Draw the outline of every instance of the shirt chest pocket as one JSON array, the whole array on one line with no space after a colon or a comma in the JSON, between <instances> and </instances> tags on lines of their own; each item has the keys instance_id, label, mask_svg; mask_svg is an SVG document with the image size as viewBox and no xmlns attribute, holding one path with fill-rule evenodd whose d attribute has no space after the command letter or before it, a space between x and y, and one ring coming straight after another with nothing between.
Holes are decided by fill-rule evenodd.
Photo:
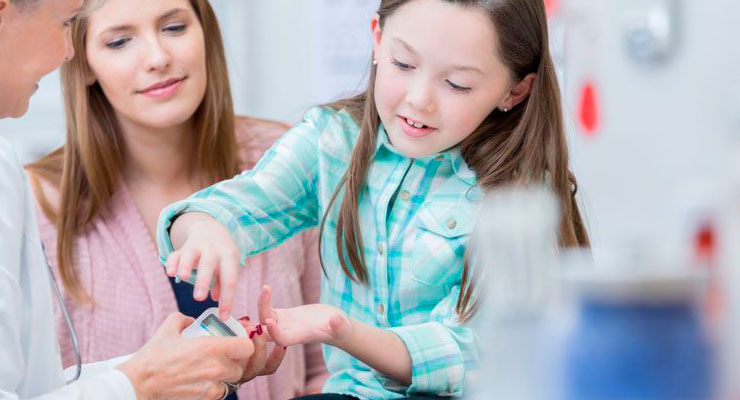
<instances>
[{"instance_id":1,"label":"shirt chest pocket","mask_svg":"<svg viewBox=\"0 0 740 400\"><path fill-rule=\"evenodd\" d=\"M425 202L416 218L417 231L413 250L412 275L415 280L428 285L438 285L451 286L459 282L462 272L468 240L474 226L477 209L474 204L463 201L444 201L437 200Z\"/></svg>"}]
</instances>

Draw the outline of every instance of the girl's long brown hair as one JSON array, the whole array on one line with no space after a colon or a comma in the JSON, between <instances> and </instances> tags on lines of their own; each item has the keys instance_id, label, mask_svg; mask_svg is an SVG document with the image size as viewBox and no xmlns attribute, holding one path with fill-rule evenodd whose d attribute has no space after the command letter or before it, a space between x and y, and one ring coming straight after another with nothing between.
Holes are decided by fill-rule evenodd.
<instances>
[{"instance_id":1,"label":"girl's long brown hair","mask_svg":"<svg viewBox=\"0 0 740 400\"><path fill-rule=\"evenodd\" d=\"M98 213L116 189L123 165L123 143L119 126L113 109L98 83L88 85L88 77L92 75L86 56L87 18L83 15L72 27L72 37L76 56L61 69L61 77L67 121L66 144L28 167L34 187L34 191L44 213L57 227L57 258L58 270L67 293L78 302L90 300L79 279L73 257L74 238ZM222 37L216 16L207 0L189 0L203 30L206 50L207 86L203 101L193 115L197 166L211 183L230 178L239 172L234 131L234 114ZM53 206L42 189L39 177L58 187L60 197L58 206Z\"/></svg>"},{"instance_id":2,"label":"girl's long brown hair","mask_svg":"<svg viewBox=\"0 0 740 400\"><path fill-rule=\"evenodd\" d=\"M482 11L489 17L497 34L497 52L517 83L532 72L536 75L530 95L523 102L506 113L494 109L479 127L460 144L463 158L477 175L477 184L486 191L507 185L549 181L552 189L560 202L562 215L558 236L559 244L564 247L589 246L589 239L574 197L577 189L577 183L568 166L568 151L561 106L560 92L552 59L549 50L548 28L543 0L439 0ZM336 241L340 263L345 273L356 282L368 283L368 273L364 258L358 212L359 198L375 148L380 120L375 104L374 89L377 69L372 66L367 91L355 97L339 101L329 105L336 109L346 109L360 124L360 134L352 155L346 175L336 190L321 224L322 231L330 209L343 190L344 194L338 215ZM462 273L460 294L455 308L460 320L467 320L475 311L476 303L473 299L473 286L467 261ZM380 28L399 7L413 0L382 0L378 10Z\"/></svg>"}]
</instances>

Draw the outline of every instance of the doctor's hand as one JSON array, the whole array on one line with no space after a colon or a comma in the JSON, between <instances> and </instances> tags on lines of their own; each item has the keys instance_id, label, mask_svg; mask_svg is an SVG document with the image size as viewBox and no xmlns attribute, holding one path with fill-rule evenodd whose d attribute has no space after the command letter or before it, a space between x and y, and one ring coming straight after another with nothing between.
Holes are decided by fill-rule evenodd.
<instances>
[{"instance_id":1,"label":"doctor's hand","mask_svg":"<svg viewBox=\"0 0 740 400\"><path fill-rule=\"evenodd\" d=\"M139 400L168 399L218 399L226 392L223 382L240 382L254 351L252 341L247 338L229 337L212 337L184 338L180 333L194 320L179 313L175 313L169 316L146 344L128 360L117 367L129 378Z\"/></svg>"},{"instance_id":2,"label":"doctor's hand","mask_svg":"<svg viewBox=\"0 0 740 400\"><path fill-rule=\"evenodd\" d=\"M226 320L231 314L238 276L240 259L240 252L230 232L219 222L208 214L194 212L184 214L175 219L170 230L170 236L174 251L168 257L166 264L167 274L171 277L177 276L184 280L189 280L193 270L197 270L197 276L194 285L194 299L199 301L206 300L210 287L212 299L219 302L219 315L222 320ZM210 286L215 277L215 282L212 288Z\"/></svg>"},{"instance_id":3,"label":"doctor's hand","mask_svg":"<svg viewBox=\"0 0 740 400\"><path fill-rule=\"evenodd\" d=\"M252 355L248 364L245 368L244 373L240 382L246 382L251 380L258 376L274 374L282 362L286 353L286 347L275 345L268 353L268 339L267 328L263 325L253 322L247 317L243 317L239 321L245 329L248 335L252 340L254 347L254 354Z\"/></svg>"}]
</instances>

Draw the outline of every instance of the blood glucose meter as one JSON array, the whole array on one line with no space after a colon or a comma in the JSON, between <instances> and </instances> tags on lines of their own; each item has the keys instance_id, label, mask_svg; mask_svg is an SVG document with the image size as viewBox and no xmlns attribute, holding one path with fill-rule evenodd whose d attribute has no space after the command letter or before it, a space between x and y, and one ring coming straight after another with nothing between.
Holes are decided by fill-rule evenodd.
<instances>
[{"instance_id":1,"label":"blood glucose meter","mask_svg":"<svg viewBox=\"0 0 740 400\"><path fill-rule=\"evenodd\" d=\"M223 337L236 336L247 337L246 332L242 325L231 316L226 321L222 321L218 316L218 307L212 307L203 312L199 317L184 330L182 332L182 336L187 337L219 336Z\"/></svg>"}]
</instances>

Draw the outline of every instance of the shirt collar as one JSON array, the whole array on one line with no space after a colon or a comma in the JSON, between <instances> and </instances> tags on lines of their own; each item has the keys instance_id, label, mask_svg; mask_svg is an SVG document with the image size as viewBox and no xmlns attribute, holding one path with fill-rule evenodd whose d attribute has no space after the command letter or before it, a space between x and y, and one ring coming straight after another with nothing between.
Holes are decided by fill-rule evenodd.
<instances>
[{"instance_id":1,"label":"shirt collar","mask_svg":"<svg viewBox=\"0 0 740 400\"><path fill-rule=\"evenodd\" d=\"M471 170L463 158L460 150L460 146L456 146L448 150L422 158L418 158L423 160L442 157L447 161L451 162L454 173L461 179L468 184L472 186L476 184L477 177L475 172ZM392 153L402 157L408 157L399 151L391 144L384 126L381 124L378 129L378 134L375 151L376 154L383 147Z\"/></svg>"}]
</instances>

